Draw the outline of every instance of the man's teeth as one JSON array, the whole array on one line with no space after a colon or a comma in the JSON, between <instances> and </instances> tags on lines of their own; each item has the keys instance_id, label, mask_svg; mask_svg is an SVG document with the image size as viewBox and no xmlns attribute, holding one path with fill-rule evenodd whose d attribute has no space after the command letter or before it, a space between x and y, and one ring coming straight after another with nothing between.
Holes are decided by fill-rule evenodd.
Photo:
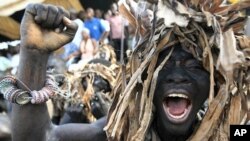
<instances>
[{"instance_id":1,"label":"man's teeth","mask_svg":"<svg viewBox=\"0 0 250 141\"><path fill-rule=\"evenodd\" d=\"M186 95L182 94L177 94L176 93L168 95L168 97L176 97L188 99L188 97Z\"/></svg>"}]
</instances>

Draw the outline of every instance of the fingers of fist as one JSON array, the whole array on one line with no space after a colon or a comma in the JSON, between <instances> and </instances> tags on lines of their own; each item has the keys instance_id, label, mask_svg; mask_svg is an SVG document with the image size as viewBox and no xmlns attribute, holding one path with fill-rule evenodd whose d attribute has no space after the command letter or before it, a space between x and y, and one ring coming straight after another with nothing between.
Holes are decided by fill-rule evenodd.
<instances>
[{"instance_id":1,"label":"fingers of fist","mask_svg":"<svg viewBox=\"0 0 250 141\"><path fill-rule=\"evenodd\" d=\"M62 31L63 27L64 29L63 17L65 17L69 18L70 15L69 14L64 8L51 5L35 4L31 4L27 6L26 12L34 16L34 21L42 27L51 29L55 29L58 28Z\"/></svg>"},{"instance_id":2,"label":"fingers of fist","mask_svg":"<svg viewBox=\"0 0 250 141\"><path fill-rule=\"evenodd\" d=\"M44 51L48 51L50 52L55 50L61 47L72 40L76 32L78 27L77 24L69 19L70 15L64 8L51 5L39 4L31 4L26 7L26 9L25 14L21 24L21 35L22 45L25 46L29 46L36 49Z\"/></svg>"}]
</instances>

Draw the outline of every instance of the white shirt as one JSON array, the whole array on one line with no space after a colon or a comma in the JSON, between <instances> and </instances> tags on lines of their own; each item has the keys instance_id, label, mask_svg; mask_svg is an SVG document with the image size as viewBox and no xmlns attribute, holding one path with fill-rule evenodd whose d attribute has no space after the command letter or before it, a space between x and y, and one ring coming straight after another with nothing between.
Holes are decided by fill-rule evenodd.
<instances>
[{"instance_id":1,"label":"white shirt","mask_svg":"<svg viewBox=\"0 0 250 141\"><path fill-rule=\"evenodd\" d=\"M110 32L110 24L107 20L101 19L100 18L101 23L104 28L106 32ZM109 43L108 39L106 39L108 38L104 39L104 43L106 44Z\"/></svg>"},{"instance_id":2,"label":"white shirt","mask_svg":"<svg viewBox=\"0 0 250 141\"><path fill-rule=\"evenodd\" d=\"M84 25L83 21L79 19L75 19L74 22L77 23L78 27L77 31L72 41L72 43L76 44L74 45L77 45L78 49L80 47L80 43L82 39L82 33L81 33L84 27Z\"/></svg>"}]
</instances>

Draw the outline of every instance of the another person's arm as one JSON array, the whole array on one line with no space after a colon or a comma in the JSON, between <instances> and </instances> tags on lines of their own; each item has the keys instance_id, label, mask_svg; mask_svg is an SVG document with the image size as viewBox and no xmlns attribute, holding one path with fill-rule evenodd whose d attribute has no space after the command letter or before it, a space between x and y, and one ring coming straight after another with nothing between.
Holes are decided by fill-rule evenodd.
<instances>
[{"instance_id":1,"label":"another person's arm","mask_svg":"<svg viewBox=\"0 0 250 141\"><path fill-rule=\"evenodd\" d=\"M86 45L84 40L82 40L80 44L80 50L81 54L86 52L86 50L85 45Z\"/></svg>"},{"instance_id":2,"label":"another person's arm","mask_svg":"<svg viewBox=\"0 0 250 141\"><path fill-rule=\"evenodd\" d=\"M108 31L104 31L102 34L101 39L100 37L99 43L102 44L104 43L104 39L106 39L108 37L109 33Z\"/></svg>"},{"instance_id":3,"label":"another person's arm","mask_svg":"<svg viewBox=\"0 0 250 141\"><path fill-rule=\"evenodd\" d=\"M66 59L66 60L70 60L71 58L76 57L81 55L81 51L79 50L78 50L74 52L69 55Z\"/></svg>"},{"instance_id":4,"label":"another person's arm","mask_svg":"<svg viewBox=\"0 0 250 141\"><path fill-rule=\"evenodd\" d=\"M101 22L102 21L99 21L99 25L100 29L102 32L102 34L99 40L99 43L102 44L103 44L105 39L109 36L110 29L106 28L105 27Z\"/></svg>"},{"instance_id":5,"label":"another person's arm","mask_svg":"<svg viewBox=\"0 0 250 141\"><path fill-rule=\"evenodd\" d=\"M49 54L72 40L77 29L77 25L68 19L69 15L64 9L49 5L34 4L36 5L29 5L26 9L21 25L21 39L20 62L18 70L18 78L32 90L39 90L44 86L46 75L46 67ZM105 140L106 137L103 128L106 123L106 118L98 120L98 121L92 124L70 124L57 127L53 126L49 117L47 107L45 103L41 104L32 104L30 103L22 106L13 104L12 115L12 140L15 141L70 141L76 140L87 141L100 141ZM19 84L18 84L18 88L25 89ZM65 26L67 30L63 30Z\"/></svg>"},{"instance_id":6,"label":"another person's arm","mask_svg":"<svg viewBox=\"0 0 250 141\"><path fill-rule=\"evenodd\" d=\"M61 125L55 128L54 129L51 134L50 139L49 137L48 141L107 141L106 133L104 132L103 128L105 127L106 123L106 117L104 117L91 124L67 124Z\"/></svg>"},{"instance_id":7,"label":"another person's arm","mask_svg":"<svg viewBox=\"0 0 250 141\"><path fill-rule=\"evenodd\" d=\"M72 40L77 29L77 25L68 19L69 15L64 9L49 5L34 4L36 5L29 5L26 9L21 25L21 39L20 62L18 70L18 78L32 90L39 90L44 86L46 75L46 67L49 54ZM85 141L100 141L105 140L106 137L103 128L106 123L106 118L98 120L98 121L92 124L72 124L54 127L49 117L47 107L45 103L41 104L32 104L30 103L22 106L13 104L12 117L12 141L19 141L74 141L78 140ZM19 84L18 84L18 88L25 89ZM67 30L63 30L65 26Z\"/></svg>"},{"instance_id":8,"label":"another person's arm","mask_svg":"<svg viewBox=\"0 0 250 141\"><path fill-rule=\"evenodd\" d=\"M20 57L20 61L18 69L18 73L17 77L24 83L32 90L39 90L44 86L46 75L46 67L49 55L53 51L58 49L58 48L71 41L77 29L77 25L76 25L68 19L69 15L66 11L61 8L56 7L49 5L44 5L36 4L34 5L29 5L26 9L21 25L21 40ZM41 104L32 104L30 103L23 106L12 104L13 107L12 112L12 141L46 141L48 133L52 127L48 112L47 107L45 103ZM19 84L18 84L18 88L25 89ZM68 30L62 31L65 26Z\"/></svg>"},{"instance_id":9,"label":"another person's arm","mask_svg":"<svg viewBox=\"0 0 250 141\"><path fill-rule=\"evenodd\" d=\"M95 39L91 39L94 49L93 50L93 55L95 55L98 51L98 45L96 40Z\"/></svg>"}]
</instances>

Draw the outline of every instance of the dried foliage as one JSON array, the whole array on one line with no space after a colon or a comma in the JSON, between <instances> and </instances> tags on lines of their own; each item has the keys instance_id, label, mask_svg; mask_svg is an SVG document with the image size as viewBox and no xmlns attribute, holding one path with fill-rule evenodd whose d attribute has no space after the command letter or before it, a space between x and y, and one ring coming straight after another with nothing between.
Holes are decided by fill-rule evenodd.
<instances>
[{"instance_id":1,"label":"dried foliage","mask_svg":"<svg viewBox=\"0 0 250 141\"><path fill-rule=\"evenodd\" d=\"M67 72L66 77L64 88L68 89L68 93L72 96L70 98L65 101L65 103L64 108L65 106L66 108L69 103L77 103L81 102L81 103L85 104L86 108L84 108L86 114L87 113L88 113L87 117L91 122L95 120L95 119L91 112L91 108L90 101L93 96L94 92L93 85L94 77L97 75L108 81L110 86L112 90L114 86L116 81L116 72L118 68L119 67L114 64L109 67L105 66L101 64L97 63L98 64L88 64L82 65L79 69L72 72ZM111 103L110 93L109 93L101 95L103 99L108 100L107 103ZM87 82L87 87L85 91L83 88L82 81L84 78Z\"/></svg>"},{"instance_id":2,"label":"dried foliage","mask_svg":"<svg viewBox=\"0 0 250 141\"><path fill-rule=\"evenodd\" d=\"M95 59L101 59L106 60L111 62L111 66L105 66L104 64L96 63L84 63L76 64L73 69L69 71L64 74L64 82L62 86L61 85L61 89L65 91L70 97L66 99L64 97L58 96L57 96L52 99L54 107L54 115L58 116L63 114L64 110L68 107L69 104L76 103L82 103L86 106L84 109L86 114L87 112L87 118L90 122L95 121L95 117L92 115L90 101L92 97L93 99L94 89L93 87L94 77L99 76L104 79L108 81L111 88L112 89L113 89L116 83L116 78L118 71L119 73L119 68L116 64L116 57L113 48L108 45L104 44L102 45L101 45L95 57ZM98 96L100 101L108 105L113 101L109 92L105 94L101 91ZM84 90L82 82L83 78L87 82L87 86L86 90Z\"/></svg>"},{"instance_id":3,"label":"dried foliage","mask_svg":"<svg viewBox=\"0 0 250 141\"><path fill-rule=\"evenodd\" d=\"M114 50L112 46L107 44L104 44L100 45L97 52L94 57L95 58L104 59L111 62L111 64L115 64L117 63L116 56Z\"/></svg>"},{"instance_id":4,"label":"dried foliage","mask_svg":"<svg viewBox=\"0 0 250 141\"><path fill-rule=\"evenodd\" d=\"M109 67L107 67L103 65L98 63L99 64L86 64L82 66L82 68L76 71L72 72L68 72L66 75L66 79L64 84L61 89L67 89L69 94L72 96L68 99L63 99L63 104L65 109L69 104L76 103L82 103L85 105L84 112L87 113L87 119L91 122L95 121L95 117L92 115L90 102L91 100L94 96L94 91L93 87L94 77L99 76L108 81L110 86L112 90L115 84L116 69L118 69L116 65L112 65ZM100 100L100 101L104 101L106 105L109 105L112 101L111 97L109 92L105 94L103 92L98 96ZM84 91L82 82L83 78L87 83L87 87Z\"/></svg>"},{"instance_id":5,"label":"dried foliage","mask_svg":"<svg viewBox=\"0 0 250 141\"><path fill-rule=\"evenodd\" d=\"M194 141L207 140L229 140L229 124L243 124L246 122L247 108L246 96L249 95L249 72L248 68L249 64L249 55L250 39L242 34L245 18L240 11L250 6L250 1L242 1L233 5L228 5L222 4L223 0L184 0L182 4L178 1L168 0L162 0L157 3L153 0L153 10L155 16L153 21L152 30L146 30L140 22L140 16L133 16L123 3L120 7L121 14L128 18L128 21L140 32L137 32L139 39L126 70L127 82L126 88L122 91L121 72L118 78L118 82L112 93L114 100L109 112L108 122L105 128L109 140L120 141L120 140L129 141L144 141L146 136L152 132L151 123L153 119L153 98L157 80L158 74L162 67L167 61L171 53L165 57L164 61L158 66L156 66L159 53L166 48L174 48L175 44L181 44L183 48L192 54L197 60L202 61L204 67L210 74L210 81L209 106L205 116L197 129L189 139ZM142 74L147 73L146 79L142 81ZM185 21L187 24L179 23L178 18ZM152 133L153 140L158 140ZM216 85L219 91L214 91ZM170 18L168 12L172 14Z\"/></svg>"}]
</instances>

